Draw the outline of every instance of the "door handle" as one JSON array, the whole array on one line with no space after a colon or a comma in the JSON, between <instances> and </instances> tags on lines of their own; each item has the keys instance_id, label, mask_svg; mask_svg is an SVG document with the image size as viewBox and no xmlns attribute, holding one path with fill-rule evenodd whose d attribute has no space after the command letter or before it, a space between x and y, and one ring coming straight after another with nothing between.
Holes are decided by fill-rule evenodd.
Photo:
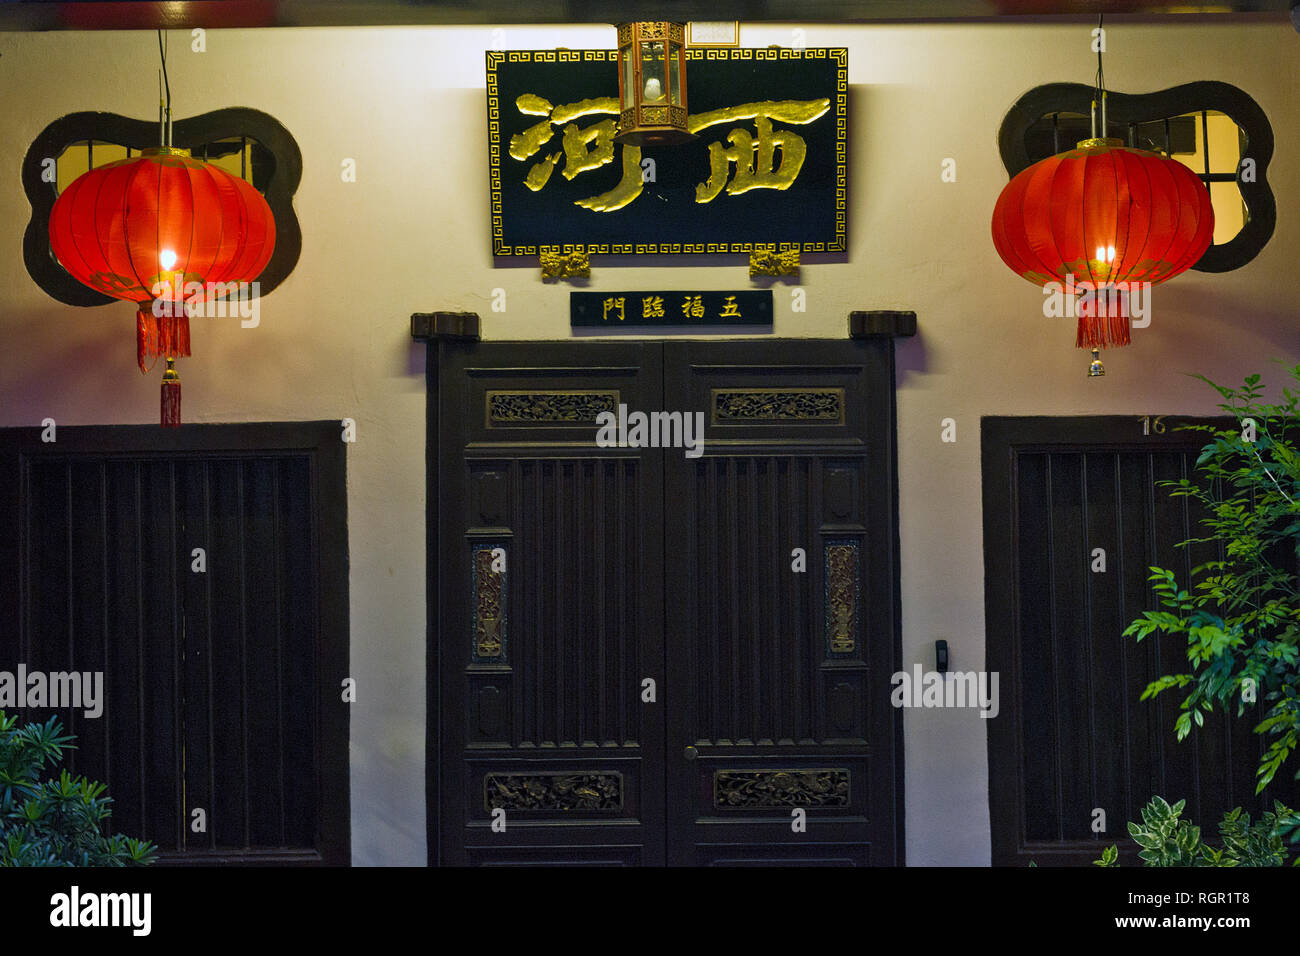
<instances>
[{"instance_id":1,"label":"door handle","mask_svg":"<svg viewBox=\"0 0 1300 956\"><path fill-rule=\"evenodd\" d=\"M685 760L692 761L698 758L699 750L693 745L689 745L684 748L683 756Z\"/></svg>"}]
</instances>

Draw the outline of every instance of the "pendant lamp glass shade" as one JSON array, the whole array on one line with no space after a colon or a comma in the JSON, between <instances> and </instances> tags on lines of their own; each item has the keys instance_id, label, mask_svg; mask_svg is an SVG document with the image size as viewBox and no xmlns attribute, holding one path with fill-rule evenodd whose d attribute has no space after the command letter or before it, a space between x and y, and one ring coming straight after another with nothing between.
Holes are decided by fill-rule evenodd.
<instances>
[{"instance_id":1,"label":"pendant lamp glass shade","mask_svg":"<svg viewBox=\"0 0 1300 956\"><path fill-rule=\"evenodd\" d=\"M615 142L627 146L660 146L681 144L697 138L688 128L685 29L682 23L661 21L623 23L618 25L619 99L620 114Z\"/></svg>"}]
</instances>

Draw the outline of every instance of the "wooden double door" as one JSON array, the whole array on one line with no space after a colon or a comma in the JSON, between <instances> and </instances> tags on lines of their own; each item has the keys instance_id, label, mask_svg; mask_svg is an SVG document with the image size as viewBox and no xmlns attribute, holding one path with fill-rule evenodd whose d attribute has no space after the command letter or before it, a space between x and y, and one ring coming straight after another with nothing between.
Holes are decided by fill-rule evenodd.
<instances>
[{"instance_id":1,"label":"wooden double door","mask_svg":"<svg viewBox=\"0 0 1300 956\"><path fill-rule=\"evenodd\" d=\"M843 340L431 343L429 443L430 586L428 799L430 862L445 864L745 865L901 863L901 727L889 703L890 675L898 669L897 558L892 341Z\"/></svg>"}]
</instances>

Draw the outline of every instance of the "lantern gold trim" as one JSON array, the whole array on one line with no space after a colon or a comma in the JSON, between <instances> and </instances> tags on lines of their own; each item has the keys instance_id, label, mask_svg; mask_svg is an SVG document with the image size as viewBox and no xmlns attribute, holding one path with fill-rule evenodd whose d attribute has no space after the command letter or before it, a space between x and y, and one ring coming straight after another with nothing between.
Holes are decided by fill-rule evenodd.
<instances>
[{"instance_id":1,"label":"lantern gold trim","mask_svg":"<svg viewBox=\"0 0 1300 956\"><path fill-rule=\"evenodd\" d=\"M1078 142L1075 148L1080 149L1122 147L1125 145L1122 139L1111 137L1100 137L1098 138L1089 138Z\"/></svg>"},{"instance_id":2,"label":"lantern gold trim","mask_svg":"<svg viewBox=\"0 0 1300 956\"><path fill-rule=\"evenodd\" d=\"M1092 359L1089 366L1088 373L1088 377L1097 377L1105 375L1105 370L1103 364L1100 359L1098 347L1091 349Z\"/></svg>"},{"instance_id":3,"label":"lantern gold trim","mask_svg":"<svg viewBox=\"0 0 1300 956\"><path fill-rule=\"evenodd\" d=\"M621 145L650 146L676 145L694 140L697 136L688 129L685 29L682 23L663 21L643 21L617 25L619 48L616 55L619 83L619 129L613 140Z\"/></svg>"}]
</instances>

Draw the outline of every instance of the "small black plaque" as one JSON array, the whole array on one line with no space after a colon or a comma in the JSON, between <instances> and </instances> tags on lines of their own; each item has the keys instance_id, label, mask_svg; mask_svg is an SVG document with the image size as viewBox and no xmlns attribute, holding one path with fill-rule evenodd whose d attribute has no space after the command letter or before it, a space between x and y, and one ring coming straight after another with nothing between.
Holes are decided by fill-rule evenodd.
<instances>
[{"instance_id":1,"label":"small black plaque","mask_svg":"<svg viewBox=\"0 0 1300 956\"><path fill-rule=\"evenodd\" d=\"M770 326L773 321L773 299L771 290L709 291L570 292L572 327L620 328L646 326L662 327L671 326L710 327L724 333L731 326Z\"/></svg>"}]
</instances>

